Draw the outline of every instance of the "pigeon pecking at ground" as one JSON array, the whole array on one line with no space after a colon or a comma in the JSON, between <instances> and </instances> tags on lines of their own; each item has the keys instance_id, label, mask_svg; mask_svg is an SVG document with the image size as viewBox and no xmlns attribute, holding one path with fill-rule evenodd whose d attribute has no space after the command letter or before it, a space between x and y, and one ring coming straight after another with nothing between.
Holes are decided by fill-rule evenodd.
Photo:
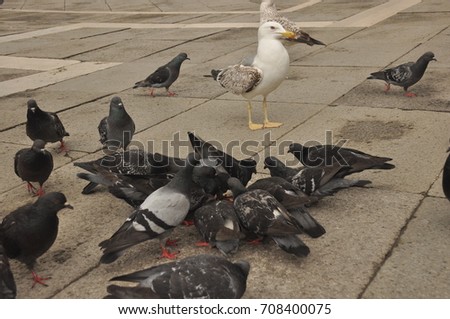
<instances>
[{"instance_id":1,"label":"pigeon pecking at ground","mask_svg":"<svg viewBox=\"0 0 450 319\"><path fill-rule=\"evenodd\" d=\"M190 197L194 165L198 163L193 153L188 156L185 167L177 173L173 179L166 185L151 193L139 207L131 215L118 230L114 233L110 239L103 241L99 244L103 251L103 255L101 258L101 263L110 263L116 260L126 249L144 241L150 240L156 238L160 239L160 244L162 251L162 257L171 258L175 258L175 253L171 253L165 248L169 242L164 243L174 228L180 224L185 218L190 208Z\"/></svg>"},{"instance_id":2,"label":"pigeon pecking at ground","mask_svg":"<svg viewBox=\"0 0 450 319\"><path fill-rule=\"evenodd\" d=\"M159 67L155 72L150 75L144 80L135 83L133 88L144 87L150 87L151 89L149 94L154 98L154 88L165 88L168 96L172 96L176 95L176 93L169 91L170 86L178 79L180 72L181 64L186 60L190 60L186 53L180 53L173 59L165 65Z\"/></svg>"},{"instance_id":3,"label":"pigeon pecking at ground","mask_svg":"<svg viewBox=\"0 0 450 319\"><path fill-rule=\"evenodd\" d=\"M39 139L43 140L48 143L52 143L60 141L60 146L59 151L65 151L67 155L67 149L63 140L64 136L69 136L57 114L52 112L47 112L40 109L35 100L31 99L27 103L27 114L26 133L29 138L33 140Z\"/></svg>"},{"instance_id":4,"label":"pigeon pecking at ground","mask_svg":"<svg viewBox=\"0 0 450 319\"><path fill-rule=\"evenodd\" d=\"M272 21L263 23L258 30L258 44L257 53L254 58L239 64L233 65L223 69L217 70L211 70L212 77L223 87L233 94L240 95L247 99L248 117L248 125L251 130L255 130L265 128L276 128L283 124L269 121L267 111L267 96L279 86L287 76L289 68L289 56L287 51L281 42L282 38L292 39L296 36L293 32L287 31L277 22ZM263 95L263 106L264 120L263 124L257 124L252 122L252 107L251 100L258 95Z\"/></svg>"},{"instance_id":5,"label":"pigeon pecking at ground","mask_svg":"<svg viewBox=\"0 0 450 319\"><path fill-rule=\"evenodd\" d=\"M46 286L45 281L49 278L43 278L39 276L33 270L37 259L51 248L57 237L59 221L57 214L61 209L66 208L73 209L73 207L67 203L67 200L64 194L57 192L52 192L41 196L36 202L18 208L6 216L3 220L0 226L0 234L6 254L10 258L18 260L26 265L32 272L34 282L33 286L38 283Z\"/></svg>"},{"instance_id":6,"label":"pigeon pecking at ground","mask_svg":"<svg viewBox=\"0 0 450 319\"><path fill-rule=\"evenodd\" d=\"M33 142L32 147L19 150L15 155L14 160L14 170L17 176L21 178L22 180L27 182L27 188L29 192L35 195L41 196L44 194L43 185L49 177L53 169L53 158L50 152L45 149L45 141L38 139ZM30 182L39 182L39 189L36 189Z\"/></svg>"},{"instance_id":7,"label":"pigeon pecking at ground","mask_svg":"<svg viewBox=\"0 0 450 319\"><path fill-rule=\"evenodd\" d=\"M242 297L246 289L247 278L250 270L250 264L245 261L230 262L223 257L208 255L196 255L179 260L155 266L139 271L125 275L112 278L111 281L117 281L138 282L139 284L134 287L126 287L115 285L111 285L106 288L109 295L104 298L135 299L237 299Z\"/></svg>"},{"instance_id":8,"label":"pigeon pecking at ground","mask_svg":"<svg viewBox=\"0 0 450 319\"><path fill-rule=\"evenodd\" d=\"M417 95L415 93L406 91L410 87L419 81L423 76L425 72L430 61L436 61L433 52L426 52L415 62L410 62L399 65L395 67L372 73L367 79L375 79L384 80L386 84L385 92L389 91L391 83L393 85L404 87L403 88L405 92L404 95L410 97L414 97Z\"/></svg>"},{"instance_id":9,"label":"pigeon pecking at ground","mask_svg":"<svg viewBox=\"0 0 450 319\"><path fill-rule=\"evenodd\" d=\"M108 151L117 151L119 148L126 149L132 139L135 132L135 123L127 112L120 97L115 96L111 99L110 104L109 115L101 120L98 127L100 137L100 141Z\"/></svg>"},{"instance_id":10,"label":"pigeon pecking at ground","mask_svg":"<svg viewBox=\"0 0 450 319\"><path fill-rule=\"evenodd\" d=\"M17 291L16 285L12 271L11 272L9 261L2 243L1 234L0 232L0 299L15 299Z\"/></svg>"},{"instance_id":11,"label":"pigeon pecking at ground","mask_svg":"<svg viewBox=\"0 0 450 319\"><path fill-rule=\"evenodd\" d=\"M287 40L292 41L308 44L309 46L316 45L325 45L324 43L318 40L313 38L307 33L300 29L295 23L291 21L287 18L279 14L276 8L275 4L273 0L262 0L260 7L260 24L270 21L274 21L281 24L285 30L293 32L296 36Z\"/></svg>"}]
</instances>

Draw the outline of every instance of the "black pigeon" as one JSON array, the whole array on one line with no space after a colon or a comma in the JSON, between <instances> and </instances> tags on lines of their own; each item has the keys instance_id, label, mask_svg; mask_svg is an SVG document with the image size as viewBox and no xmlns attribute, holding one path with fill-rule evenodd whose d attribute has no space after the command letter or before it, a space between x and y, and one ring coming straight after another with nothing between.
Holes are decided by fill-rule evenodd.
<instances>
[{"instance_id":1,"label":"black pigeon","mask_svg":"<svg viewBox=\"0 0 450 319\"><path fill-rule=\"evenodd\" d=\"M10 266L9 261L2 243L1 238L0 239L0 299L15 299L17 290L16 285Z\"/></svg>"},{"instance_id":2,"label":"black pigeon","mask_svg":"<svg viewBox=\"0 0 450 319\"><path fill-rule=\"evenodd\" d=\"M242 297L246 289L246 283L250 268L249 262L243 261L239 261L233 263L222 257L207 255L196 255L176 261L154 266L150 268L125 275L112 278L111 280L133 282L140 283L134 287L125 287L114 285L107 286L108 298L133 299L199 299L237 299Z\"/></svg>"},{"instance_id":3,"label":"black pigeon","mask_svg":"<svg viewBox=\"0 0 450 319\"><path fill-rule=\"evenodd\" d=\"M50 152L45 150L45 141L38 139L33 142L32 147L19 150L15 155L14 160L14 168L16 175L22 179L22 180L27 182L27 188L30 193L40 196L44 195L43 185L49 177L53 169L53 158ZM30 182L38 182L40 187L37 190Z\"/></svg>"},{"instance_id":4,"label":"black pigeon","mask_svg":"<svg viewBox=\"0 0 450 319\"><path fill-rule=\"evenodd\" d=\"M406 90L410 87L416 83L421 79L425 72L430 61L436 61L433 52L426 52L415 62L410 62L399 65L395 67L372 73L367 79L375 79L384 80L386 84L385 92L389 91L391 84L403 87L406 96L413 97L417 95Z\"/></svg>"},{"instance_id":5,"label":"black pigeon","mask_svg":"<svg viewBox=\"0 0 450 319\"><path fill-rule=\"evenodd\" d=\"M64 194L56 192L51 192L40 197L35 203L26 205L19 208L9 214L4 218L0 227L0 233L3 240L3 244L6 254L9 258L16 259L25 264L32 272L34 280L33 287L37 283L45 285L46 278L42 278L35 273L33 269L37 259L47 251L53 244L57 237L58 231L59 220L57 216L58 211L64 208L74 208L68 204Z\"/></svg>"},{"instance_id":6,"label":"black pigeon","mask_svg":"<svg viewBox=\"0 0 450 319\"><path fill-rule=\"evenodd\" d=\"M324 196L328 196L332 195L338 190L351 187L362 187L371 183L369 180L350 180L339 176L345 176L351 167L347 167L336 165L332 166L310 167L292 168L288 167L281 161L275 157L267 157L265 160L265 165L264 167L269 169L272 176L280 177L286 180L307 195L320 198Z\"/></svg>"},{"instance_id":7,"label":"black pigeon","mask_svg":"<svg viewBox=\"0 0 450 319\"><path fill-rule=\"evenodd\" d=\"M181 64L186 60L190 60L186 53L181 53L178 55L168 63L158 68L155 72L150 75L144 80L135 83L133 88L144 87L150 87L151 89L149 95L154 96L153 92L155 88L165 88L168 96L172 96L176 95L176 93L169 91L170 86L176 81L178 77L180 72Z\"/></svg>"},{"instance_id":8,"label":"black pigeon","mask_svg":"<svg viewBox=\"0 0 450 319\"><path fill-rule=\"evenodd\" d=\"M188 132L188 136L191 143L196 153L197 153L203 158L207 158L218 159L222 165L231 177L238 178L245 187L250 180L252 176L252 174L256 173L256 161L250 158L241 160L236 159L230 155L218 149L213 145L205 141L191 132Z\"/></svg>"},{"instance_id":9,"label":"black pigeon","mask_svg":"<svg viewBox=\"0 0 450 319\"><path fill-rule=\"evenodd\" d=\"M160 238L162 252L162 256L168 258L174 258L175 254L170 253L166 248L163 242L170 235L171 231L185 219L190 207L190 197L194 165L198 162L195 158L194 154L190 154L186 163L186 167L179 171L169 183L150 194L140 206L131 215L119 229L113 234L111 238L100 243L99 245L103 250L102 263L110 263L116 260L123 252L126 249L144 241L156 238Z\"/></svg>"},{"instance_id":10,"label":"black pigeon","mask_svg":"<svg viewBox=\"0 0 450 319\"><path fill-rule=\"evenodd\" d=\"M288 211L267 191L260 189L248 190L235 178L230 178L228 182L229 186L233 193L235 210L243 227L250 232L260 236L272 238L280 248L289 253L299 256L307 256L310 250L296 235L302 233L301 229L292 220Z\"/></svg>"},{"instance_id":11,"label":"black pigeon","mask_svg":"<svg viewBox=\"0 0 450 319\"><path fill-rule=\"evenodd\" d=\"M211 201L198 208L194 213L194 224L202 237L205 244L216 248L225 255L236 252L239 247L239 242L243 235L240 230L239 220L234 209L233 203L227 200L219 200L215 201ZM203 243L197 243L198 246L203 246Z\"/></svg>"},{"instance_id":12,"label":"black pigeon","mask_svg":"<svg viewBox=\"0 0 450 319\"><path fill-rule=\"evenodd\" d=\"M306 209L305 204L311 204L317 201L317 198L308 196L299 189L281 177L269 177L267 178L260 179L248 187L249 190L257 189L261 189L265 190L274 196L288 211L292 221L305 233L314 238L317 238L321 236L326 232L324 228Z\"/></svg>"},{"instance_id":13,"label":"black pigeon","mask_svg":"<svg viewBox=\"0 0 450 319\"><path fill-rule=\"evenodd\" d=\"M56 113L43 111L38 106L35 100L31 99L27 103L28 111L27 109L27 114L26 133L28 137L34 141L37 139L41 139L48 143L52 143L60 141L60 146L59 151L68 151L64 143L63 138L70 135L65 129L61 121Z\"/></svg>"},{"instance_id":14,"label":"black pigeon","mask_svg":"<svg viewBox=\"0 0 450 319\"><path fill-rule=\"evenodd\" d=\"M127 112L120 97L114 96L111 100L110 104L109 115L101 120L98 127L100 137L100 141L104 147L111 151L115 151L120 148L124 150L126 149L132 139L135 132L135 126L134 122Z\"/></svg>"},{"instance_id":15,"label":"black pigeon","mask_svg":"<svg viewBox=\"0 0 450 319\"><path fill-rule=\"evenodd\" d=\"M291 143L288 152L293 154L304 166L315 167L322 167L335 166L344 170L339 170L339 173L334 176L341 177L362 171L368 169L391 169L395 168L395 165L385 162L391 161L393 158L374 156L355 149L341 147L337 145L319 145L308 147L302 145L298 143Z\"/></svg>"},{"instance_id":16,"label":"black pigeon","mask_svg":"<svg viewBox=\"0 0 450 319\"><path fill-rule=\"evenodd\" d=\"M450 201L450 153L445 162L443 170L443 174L442 185L443 191L447 199ZM448 153L450 150L450 146L447 150Z\"/></svg>"}]
</instances>

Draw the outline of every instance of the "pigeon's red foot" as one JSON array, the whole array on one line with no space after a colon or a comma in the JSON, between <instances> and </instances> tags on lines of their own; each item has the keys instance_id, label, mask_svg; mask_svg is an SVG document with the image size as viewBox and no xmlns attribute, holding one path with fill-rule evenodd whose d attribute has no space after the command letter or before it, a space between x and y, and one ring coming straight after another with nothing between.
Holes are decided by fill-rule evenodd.
<instances>
[{"instance_id":1,"label":"pigeon's red foot","mask_svg":"<svg viewBox=\"0 0 450 319\"><path fill-rule=\"evenodd\" d=\"M177 94L175 92L167 91L167 94L170 98L172 96L176 96Z\"/></svg>"},{"instance_id":2,"label":"pigeon's red foot","mask_svg":"<svg viewBox=\"0 0 450 319\"><path fill-rule=\"evenodd\" d=\"M27 182L27 191L31 194L35 196L37 191L37 189L29 182Z\"/></svg>"},{"instance_id":3,"label":"pigeon's red foot","mask_svg":"<svg viewBox=\"0 0 450 319\"><path fill-rule=\"evenodd\" d=\"M404 95L404 96L409 97L416 97L417 95L415 93L411 92L406 92Z\"/></svg>"},{"instance_id":4,"label":"pigeon's red foot","mask_svg":"<svg viewBox=\"0 0 450 319\"><path fill-rule=\"evenodd\" d=\"M175 259L176 259L177 255L177 253L170 253L165 247L161 246L161 254L160 258Z\"/></svg>"},{"instance_id":5,"label":"pigeon's red foot","mask_svg":"<svg viewBox=\"0 0 450 319\"><path fill-rule=\"evenodd\" d=\"M263 239L259 238L257 239L256 239L248 241L248 244L254 245L258 245L262 244L262 240Z\"/></svg>"},{"instance_id":6,"label":"pigeon's red foot","mask_svg":"<svg viewBox=\"0 0 450 319\"><path fill-rule=\"evenodd\" d=\"M32 270L33 280L33 284L31 288L34 288L36 284L40 284L47 287L48 285L44 282L47 280L51 278L52 277L43 278L38 275L38 274L33 271Z\"/></svg>"},{"instance_id":7,"label":"pigeon's red foot","mask_svg":"<svg viewBox=\"0 0 450 319\"><path fill-rule=\"evenodd\" d=\"M204 241L198 241L200 242L196 242L195 245L198 247L209 247L209 243L208 243Z\"/></svg>"},{"instance_id":8,"label":"pigeon's red foot","mask_svg":"<svg viewBox=\"0 0 450 319\"><path fill-rule=\"evenodd\" d=\"M185 226L190 226L194 225L194 221L192 220L185 220L181 223Z\"/></svg>"},{"instance_id":9,"label":"pigeon's red foot","mask_svg":"<svg viewBox=\"0 0 450 319\"><path fill-rule=\"evenodd\" d=\"M45 192L42 186L40 186L36 193L33 195L36 196L41 197L42 196L46 193Z\"/></svg>"},{"instance_id":10,"label":"pigeon's red foot","mask_svg":"<svg viewBox=\"0 0 450 319\"><path fill-rule=\"evenodd\" d=\"M177 243L178 239L173 240L167 239L165 245L165 246L174 247L172 246L177 246Z\"/></svg>"},{"instance_id":11,"label":"pigeon's red foot","mask_svg":"<svg viewBox=\"0 0 450 319\"><path fill-rule=\"evenodd\" d=\"M386 83L385 86L384 92L388 92L390 89L390 84Z\"/></svg>"},{"instance_id":12,"label":"pigeon's red foot","mask_svg":"<svg viewBox=\"0 0 450 319\"><path fill-rule=\"evenodd\" d=\"M155 97L154 92L154 88L153 88L149 91L149 95L153 97Z\"/></svg>"},{"instance_id":13,"label":"pigeon's red foot","mask_svg":"<svg viewBox=\"0 0 450 319\"><path fill-rule=\"evenodd\" d=\"M66 145L62 139L60 142L60 147L57 149L56 150L57 153L61 153L64 152L66 156L67 155L69 151L68 147Z\"/></svg>"}]
</instances>

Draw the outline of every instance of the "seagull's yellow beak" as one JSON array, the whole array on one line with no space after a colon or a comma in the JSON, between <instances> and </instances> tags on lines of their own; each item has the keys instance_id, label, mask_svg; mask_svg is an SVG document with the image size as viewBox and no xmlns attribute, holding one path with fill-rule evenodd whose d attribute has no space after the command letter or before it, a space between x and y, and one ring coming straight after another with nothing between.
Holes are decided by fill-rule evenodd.
<instances>
[{"instance_id":1,"label":"seagull's yellow beak","mask_svg":"<svg viewBox=\"0 0 450 319\"><path fill-rule=\"evenodd\" d=\"M286 32L282 32L281 34L283 38L292 39L294 39L296 36L294 32L288 31L284 31Z\"/></svg>"}]
</instances>

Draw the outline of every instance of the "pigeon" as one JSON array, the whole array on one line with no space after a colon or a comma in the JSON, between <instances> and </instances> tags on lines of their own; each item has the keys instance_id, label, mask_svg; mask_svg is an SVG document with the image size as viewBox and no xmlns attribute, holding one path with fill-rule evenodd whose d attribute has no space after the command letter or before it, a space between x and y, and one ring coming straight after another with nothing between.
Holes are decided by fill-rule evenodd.
<instances>
[{"instance_id":1,"label":"pigeon","mask_svg":"<svg viewBox=\"0 0 450 319\"><path fill-rule=\"evenodd\" d=\"M237 95L241 95L248 101L248 125L251 130L256 130L266 128L275 128L281 126L283 123L270 122L267 113L267 96L279 86L287 76L289 67L289 56L287 51L280 40L283 38L295 38L294 32L287 31L277 22L272 21L263 23L258 30L258 46L256 56L244 65L243 63L233 65L223 69L215 69L211 70L211 75L219 84L230 92ZM264 124L253 123L252 118L252 109L251 100L258 95L263 95L263 100Z\"/></svg>"},{"instance_id":2,"label":"pigeon","mask_svg":"<svg viewBox=\"0 0 450 319\"><path fill-rule=\"evenodd\" d=\"M243 227L248 231L259 236L268 237L274 240L277 245L286 252L299 256L307 256L311 250L296 235L303 232L292 220L288 211L267 191L260 189L249 190L244 187L238 179L232 177L228 181L229 185L234 197L234 204L235 210Z\"/></svg>"},{"instance_id":3,"label":"pigeon","mask_svg":"<svg viewBox=\"0 0 450 319\"><path fill-rule=\"evenodd\" d=\"M34 99L30 99L27 103L28 108L27 112L26 135L32 140L41 139L48 143L52 143L60 141L60 146L59 151L68 151L63 140L64 136L69 136L57 114L52 112L48 112L41 110Z\"/></svg>"},{"instance_id":4,"label":"pigeon","mask_svg":"<svg viewBox=\"0 0 450 319\"><path fill-rule=\"evenodd\" d=\"M12 271L11 272L9 261L2 243L1 237L0 239L0 299L15 299L17 291L16 285Z\"/></svg>"},{"instance_id":5,"label":"pigeon","mask_svg":"<svg viewBox=\"0 0 450 319\"><path fill-rule=\"evenodd\" d=\"M115 285L111 285L106 288L109 294L106 298L134 299L200 299L240 299L245 292L247 279L250 269L250 264L245 261L239 261L232 263L223 257L208 255L196 255L179 260L151 267L147 269L124 275L112 278L111 281L117 281L138 282L139 284L134 287L126 287Z\"/></svg>"},{"instance_id":6,"label":"pigeon","mask_svg":"<svg viewBox=\"0 0 450 319\"><path fill-rule=\"evenodd\" d=\"M198 208L194 213L194 224L205 242L197 243L197 246L204 246L208 245L212 247L216 247L220 252L226 256L237 251L239 247L239 242L243 235L240 230L239 220L234 209L233 203L227 200L217 200L215 201L211 201Z\"/></svg>"},{"instance_id":7,"label":"pigeon","mask_svg":"<svg viewBox=\"0 0 450 319\"><path fill-rule=\"evenodd\" d=\"M426 52L415 62L410 62L399 65L395 67L372 73L367 79L375 79L382 80L386 82L385 87L385 92L389 91L391 84L403 87L404 91L404 95L410 97L414 97L417 95L412 92L408 92L408 88L415 84L421 79L425 72L430 61L436 61L433 52Z\"/></svg>"},{"instance_id":8,"label":"pigeon","mask_svg":"<svg viewBox=\"0 0 450 319\"><path fill-rule=\"evenodd\" d=\"M36 274L33 269L37 259L47 251L53 244L57 238L59 221L57 214L60 210L66 208L73 209L73 207L67 203L67 199L63 193L55 192L51 192L40 197L34 203L25 205L16 209L5 217L0 226L0 234L6 254L9 258L18 260L26 265L32 272L34 281L33 286L37 283L47 286L45 282L47 278L43 278Z\"/></svg>"},{"instance_id":9,"label":"pigeon","mask_svg":"<svg viewBox=\"0 0 450 319\"><path fill-rule=\"evenodd\" d=\"M286 40L300 43L304 43L310 46L317 45L325 45L324 43L318 40L313 38L307 33L301 30L295 23L291 21L287 18L279 14L276 8L275 4L273 0L262 0L260 7L260 24L270 21L275 21L282 25L285 30L293 32L295 35L294 37Z\"/></svg>"},{"instance_id":10,"label":"pigeon","mask_svg":"<svg viewBox=\"0 0 450 319\"><path fill-rule=\"evenodd\" d=\"M239 160L236 159L230 155L218 149L213 145L205 141L191 132L188 132L188 136L191 143L196 153L200 155L203 159L207 158L214 159L218 159L229 175L227 177L222 171L222 176L219 176L219 178L226 178L227 181L230 176L238 178L245 187L250 180L252 176L252 174L256 174L256 161L250 158Z\"/></svg>"},{"instance_id":11,"label":"pigeon","mask_svg":"<svg viewBox=\"0 0 450 319\"><path fill-rule=\"evenodd\" d=\"M391 161L393 158L374 156L355 149L341 147L338 145L319 145L308 147L302 145L298 143L291 143L288 152L293 154L304 166L314 167L335 166L339 168L345 167L344 171L340 171L335 177L341 177L362 171L368 169L391 169L395 168L395 165L385 162Z\"/></svg>"},{"instance_id":12,"label":"pigeon","mask_svg":"<svg viewBox=\"0 0 450 319\"><path fill-rule=\"evenodd\" d=\"M176 258L175 253L170 253L163 242L170 234L173 229L183 221L188 213L190 206L190 196L192 181L192 176L194 165L198 162L195 157L193 152L188 157L185 168L179 171L169 183L150 194L140 206L130 216L118 230L114 233L110 239L103 241L99 244L103 251L103 255L100 261L103 263L110 263L116 260L126 249L144 241L157 238L161 241L162 257L171 258Z\"/></svg>"},{"instance_id":13,"label":"pigeon","mask_svg":"<svg viewBox=\"0 0 450 319\"><path fill-rule=\"evenodd\" d=\"M450 153L445 162L443 170L442 185L443 191L447 199L450 201ZM450 150L450 146L447 150L448 153Z\"/></svg>"},{"instance_id":14,"label":"pigeon","mask_svg":"<svg viewBox=\"0 0 450 319\"><path fill-rule=\"evenodd\" d=\"M338 176L344 176L351 167L340 166L336 165L332 166L310 167L303 167L295 169L287 166L281 161L275 157L267 157L265 160L265 165L264 167L269 169L271 176L281 177L289 182L308 196L313 196L319 198L332 195L336 192L341 189L352 187L362 187L372 182L368 180L350 180Z\"/></svg>"},{"instance_id":15,"label":"pigeon","mask_svg":"<svg viewBox=\"0 0 450 319\"><path fill-rule=\"evenodd\" d=\"M53 158L50 152L45 149L45 141L38 139L33 142L32 147L19 150L15 155L14 160L14 170L17 176L21 178L22 180L27 182L27 190L35 195L41 196L44 194L43 185L49 177L53 169ZM39 189L36 189L30 182L39 182Z\"/></svg>"},{"instance_id":16,"label":"pigeon","mask_svg":"<svg viewBox=\"0 0 450 319\"><path fill-rule=\"evenodd\" d=\"M106 148L110 151L117 151L118 148L126 149L132 139L135 132L135 126L134 122L127 112L120 97L115 96L111 99L110 106L109 115L101 120L98 127L100 137L100 141L103 145Z\"/></svg>"},{"instance_id":17,"label":"pigeon","mask_svg":"<svg viewBox=\"0 0 450 319\"><path fill-rule=\"evenodd\" d=\"M168 96L172 96L176 95L176 93L169 91L170 86L176 81L179 75L180 71L181 64L186 60L190 60L186 53L180 53L168 63L164 65L159 67L155 72L150 75L144 80L135 83L133 89L140 87L150 87L151 89L149 94L154 98L154 93L153 95L154 88L165 88Z\"/></svg>"},{"instance_id":18,"label":"pigeon","mask_svg":"<svg viewBox=\"0 0 450 319\"><path fill-rule=\"evenodd\" d=\"M265 190L275 197L288 211L292 221L305 233L313 238L317 238L321 236L326 232L324 228L306 209L305 204L311 204L317 201L317 198L308 196L299 189L281 177L269 177L258 180L248 187L249 190L260 189Z\"/></svg>"}]
</instances>

